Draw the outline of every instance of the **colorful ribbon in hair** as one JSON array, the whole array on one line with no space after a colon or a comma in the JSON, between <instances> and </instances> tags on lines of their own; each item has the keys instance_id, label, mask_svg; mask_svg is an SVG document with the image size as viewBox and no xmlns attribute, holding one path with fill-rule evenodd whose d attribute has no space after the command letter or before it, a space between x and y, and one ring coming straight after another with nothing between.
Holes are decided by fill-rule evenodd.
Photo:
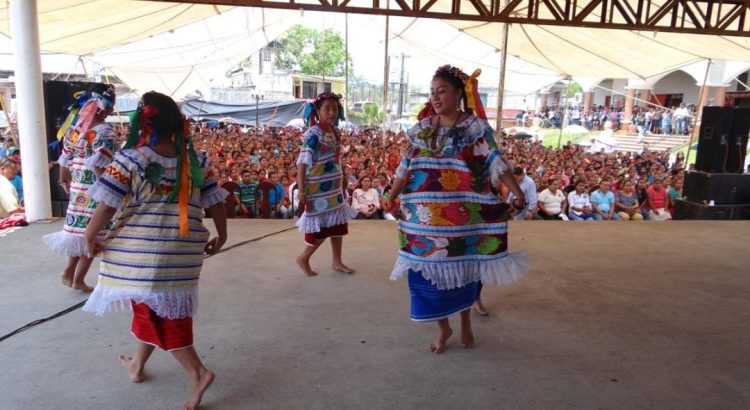
<instances>
[{"instance_id":1,"label":"colorful ribbon in hair","mask_svg":"<svg viewBox=\"0 0 750 410\"><path fill-rule=\"evenodd\" d=\"M476 69L469 78L469 76L463 80L465 87L465 92L467 100L467 104L470 109L474 111L475 115L483 120L487 120L487 117L479 95L478 84L477 78L481 73L481 69Z\"/></svg>"},{"instance_id":2,"label":"colorful ribbon in hair","mask_svg":"<svg viewBox=\"0 0 750 410\"><path fill-rule=\"evenodd\" d=\"M309 127L316 125L320 120L316 107L319 104L324 100L328 99L332 99L336 101L338 110L338 115L333 125L337 127L339 122L345 120L345 118L341 101L342 96L332 92L325 92L318 95L313 102L308 103L305 107L305 110L303 116L304 123Z\"/></svg>"},{"instance_id":3,"label":"colorful ribbon in hair","mask_svg":"<svg viewBox=\"0 0 750 410\"><path fill-rule=\"evenodd\" d=\"M106 91L102 94L90 92L83 92L76 94L76 101L68 107L68 115L58 131L57 136L58 141L62 139L72 128L71 137L75 143L79 135L87 132L91 126L96 114L101 111L109 109L114 106L115 92L114 86L110 85Z\"/></svg>"},{"instance_id":4,"label":"colorful ribbon in hair","mask_svg":"<svg viewBox=\"0 0 750 410\"><path fill-rule=\"evenodd\" d=\"M124 148L132 148L144 146L151 146L157 143L158 138L152 129L151 119L160 112L155 107L139 105L136 111L130 115L130 132Z\"/></svg>"},{"instance_id":5,"label":"colorful ribbon in hair","mask_svg":"<svg viewBox=\"0 0 750 410\"><path fill-rule=\"evenodd\" d=\"M185 236L189 235L188 203L193 190L198 189L202 186L202 175L199 162L189 136L189 120L183 116L183 126L175 133L174 140L177 156L177 164L175 185L167 198L168 202L178 201L179 217L179 236ZM123 149L155 145L158 141L158 137L153 128L152 120L159 112L155 107L148 105L139 105L138 109L131 115L131 131Z\"/></svg>"},{"instance_id":6,"label":"colorful ribbon in hair","mask_svg":"<svg viewBox=\"0 0 750 410\"><path fill-rule=\"evenodd\" d=\"M179 213L179 236L189 236L188 202L193 190L200 189L202 182L202 175L196 152L192 146L189 135L189 123L187 118L183 117L183 127L175 134L175 143L177 150L177 176L175 185L172 191L168 197L168 202L173 202L177 196Z\"/></svg>"}]
</instances>

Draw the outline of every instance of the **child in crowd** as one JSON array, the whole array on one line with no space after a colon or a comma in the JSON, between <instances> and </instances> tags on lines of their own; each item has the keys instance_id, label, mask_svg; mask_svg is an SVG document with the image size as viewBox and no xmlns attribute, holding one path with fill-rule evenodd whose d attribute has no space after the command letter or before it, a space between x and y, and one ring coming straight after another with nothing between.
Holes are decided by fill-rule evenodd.
<instances>
[{"instance_id":1,"label":"child in crowd","mask_svg":"<svg viewBox=\"0 0 750 410\"><path fill-rule=\"evenodd\" d=\"M133 309L132 333L139 342L133 358L120 356L120 361L132 382L139 383L146 379L144 367L155 347L171 352L189 375L192 387L191 396L184 405L185 409L196 409L215 376L202 363L193 345L192 318L197 312L198 300L197 286L203 260L203 253L216 254L227 239L226 218L223 202L228 193L219 187L209 169L205 155L197 155L186 132L184 119L176 103L168 96L154 92L144 94L138 109L131 118L131 132L124 149L117 154L106 171L88 192L99 203L86 230L85 239L89 257L102 251L99 282L83 309L100 315L112 311ZM202 224L203 208L209 208L219 236L209 241L209 232ZM97 238L97 234L114 217L115 224L102 243Z\"/></svg>"},{"instance_id":2,"label":"child in crowd","mask_svg":"<svg viewBox=\"0 0 750 410\"><path fill-rule=\"evenodd\" d=\"M257 177L257 172L248 169L242 172L242 178L235 193L240 202L239 207L239 214L244 217L253 218L257 216L256 201L256 192L258 184Z\"/></svg>"},{"instance_id":3,"label":"child in crowd","mask_svg":"<svg viewBox=\"0 0 750 410\"><path fill-rule=\"evenodd\" d=\"M353 274L354 270L345 265L342 260L342 250L343 236L348 233L348 221L356 216L356 212L344 201L343 186L343 176L340 155L340 138L336 126L343 117L343 109L340 102L341 96L331 93L322 93L306 109L305 116L311 127L304 135L305 142L298 158L297 186L301 188L298 193L299 207L305 210L297 224L300 230L305 233L304 239L307 246L297 259L297 263L304 273L310 276L318 275L310 266L310 258L325 240L330 237L333 254L332 268L337 271Z\"/></svg>"}]
</instances>

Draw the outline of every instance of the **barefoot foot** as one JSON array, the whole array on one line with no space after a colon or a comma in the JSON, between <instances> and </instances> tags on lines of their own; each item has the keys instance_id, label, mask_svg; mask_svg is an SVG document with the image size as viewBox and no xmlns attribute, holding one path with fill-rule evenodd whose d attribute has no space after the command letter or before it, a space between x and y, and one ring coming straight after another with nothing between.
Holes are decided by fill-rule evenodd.
<instances>
[{"instance_id":1,"label":"barefoot foot","mask_svg":"<svg viewBox=\"0 0 750 410\"><path fill-rule=\"evenodd\" d=\"M447 340L452 336L453 332L451 328L446 329L448 330L441 330L439 335L437 339L430 345L430 351L434 353L438 354L442 353L445 349Z\"/></svg>"},{"instance_id":2,"label":"barefoot foot","mask_svg":"<svg viewBox=\"0 0 750 410\"><path fill-rule=\"evenodd\" d=\"M475 340L472 329L465 330L467 329L462 329L461 342L461 343L464 348L468 348L476 346L475 345Z\"/></svg>"},{"instance_id":3,"label":"barefoot foot","mask_svg":"<svg viewBox=\"0 0 750 410\"><path fill-rule=\"evenodd\" d=\"M338 263L331 266L334 271L351 274L355 272L355 270L349 267L342 263Z\"/></svg>"},{"instance_id":4,"label":"barefoot foot","mask_svg":"<svg viewBox=\"0 0 750 410\"><path fill-rule=\"evenodd\" d=\"M474 309L478 315L483 316L487 316L490 314L489 313L486 309L481 300L477 300L474 305Z\"/></svg>"},{"instance_id":5,"label":"barefoot foot","mask_svg":"<svg viewBox=\"0 0 750 410\"><path fill-rule=\"evenodd\" d=\"M73 289L81 291L83 293L88 293L93 292L94 288L89 286L84 283L73 283L71 287Z\"/></svg>"},{"instance_id":6,"label":"barefoot foot","mask_svg":"<svg viewBox=\"0 0 750 410\"><path fill-rule=\"evenodd\" d=\"M63 285L67 287L72 288L73 286L73 280L74 272L69 272L65 269L64 271L60 273L61 280Z\"/></svg>"},{"instance_id":7,"label":"barefoot foot","mask_svg":"<svg viewBox=\"0 0 750 410\"><path fill-rule=\"evenodd\" d=\"M298 257L296 261L298 265L307 276L317 276L317 272L313 271L309 263L309 260L306 260L302 258Z\"/></svg>"},{"instance_id":8,"label":"barefoot foot","mask_svg":"<svg viewBox=\"0 0 750 410\"><path fill-rule=\"evenodd\" d=\"M203 368L200 372L198 379L193 381L191 397L190 401L184 403L183 408L186 410L193 410L197 409L201 402L203 395L213 382L215 378L215 374L207 369Z\"/></svg>"},{"instance_id":9,"label":"barefoot foot","mask_svg":"<svg viewBox=\"0 0 750 410\"><path fill-rule=\"evenodd\" d=\"M126 369L130 380L134 383L139 383L143 382L146 378L141 367L141 369L136 368L135 363L131 357L126 357L120 354L119 361L122 367Z\"/></svg>"}]
</instances>

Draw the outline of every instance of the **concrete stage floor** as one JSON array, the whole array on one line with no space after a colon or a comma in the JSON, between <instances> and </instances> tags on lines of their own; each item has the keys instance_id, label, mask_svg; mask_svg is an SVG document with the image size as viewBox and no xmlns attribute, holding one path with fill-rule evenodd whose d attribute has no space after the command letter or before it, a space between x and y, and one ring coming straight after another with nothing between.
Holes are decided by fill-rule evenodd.
<instances>
[{"instance_id":1,"label":"concrete stage floor","mask_svg":"<svg viewBox=\"0 0 750 410\"><path fill-rule=\"evenodd\" d=\"M473 315L478 347L462 349L455 334L442 356L427 352L437 326L410 322L407 284L387 279L396 255L395 223L356 221L344 243L345 261L358 270L353 276L330 272L330 247L326 244L312 260L319 277L307 278L299 272L293 260L303 246L300 233L290 230L238 246L206 260L200 285L201 305L195 321L196 349L218 378L203 400L207 409L750 409L750 222L591 223L525 222L511 224L511 249L528 252L533 269L525 280L508 287L485 287L484 299L492 314L485 319ZM131 384L115 359L120 354L131 354L135 344L129 332L130 314L126 312L99 317L77 310L0 341L0 409L176 409L188 395L187 377L170 354L156 351L147 368L150 379L141 385ZM33 225L1 237L0 292L0 335L84 301L85 296L61 286L57 276L65 259L44 250L41 235L61 228L61 222ZM230 224L230 245L293 227L291 221L233 220ZM95 283L96 265L87 280Z\"/></svg>"}]
</instances>

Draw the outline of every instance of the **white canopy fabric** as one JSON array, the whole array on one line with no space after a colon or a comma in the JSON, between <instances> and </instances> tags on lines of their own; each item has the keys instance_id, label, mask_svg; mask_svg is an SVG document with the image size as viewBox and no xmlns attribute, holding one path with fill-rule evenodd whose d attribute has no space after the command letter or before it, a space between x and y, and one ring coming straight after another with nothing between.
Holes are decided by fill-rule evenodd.
<instances>
[{"instance_id":1,"label":"white canopy fabric","mask_svg":"<svg viewBox=\"0 0 750 410\"><path fill-rule=\"evenodd\" d=\"M40 28L40 44L42 50L78 55L84 55L127 44L195 22L230 9L231 7L219 6L125 0L38 0L38 16ZM0 33L10 37L9 16L9 5L7 1L0 4Z\"/></svg>"},{"instance_id":2,"label":"white canopy fabric","mask_svg":"<svg viewBox=\"0 0 750 410\"><path fill-rule=\"evenodd\" d=\"M609 78L647 78L661 75L690 64L706 59L723 60L750 61L750 38L744 37L657 32L645 32L607 29L525 25L513 24L509 29L508 52L522 59L564 75ZM456 21L446 22L471 36L496 48L500 48L500 24Z\"/></svg>"},{"instance_id":3,"label":"white canopy fabric","mask_svg":"<svg viewBox=\"0 0 750 410\"><path fill-rule=\"evenodd\" d=\"M220 84L227 69L243 58L254 53L296 23L311 24L316 13L282 10L126 0L38 0L43 67L51 60L64 60L69 66L85 61L88 73L99 76L115 73L139 93L153 89L180 97L197 89ZM530 93L565 76L605 78L654 78L676 69L708 59L750 61L750 38L549 26L511 25L509 37L509 57L505 83L507 90L521 95ZM411 85L428 77L437 65L448 63L460 66L466 71L482 68L481 84L495 86L498 75L501 25L490 23L392 17L390 21L390 50L406 50L410 55L409 67L420 65L419 78L408 79ZM385 17L349 15L350 51L355 57L355 71L358 52L368 54L369 62L382 44ZM0 33L9 36L8 1L0 4ZM0 65L7 66L12 54L6 37L0 40L4 53L0 53ZM337 23L337 31L342 31L343 14L327 14L320 20ZM449 11L449 2L438 0L433 9ZM724 70L732 73L736 68L727 66ZM652 0L655 6L665 0Z\"/></svg>"}]
</instances>

